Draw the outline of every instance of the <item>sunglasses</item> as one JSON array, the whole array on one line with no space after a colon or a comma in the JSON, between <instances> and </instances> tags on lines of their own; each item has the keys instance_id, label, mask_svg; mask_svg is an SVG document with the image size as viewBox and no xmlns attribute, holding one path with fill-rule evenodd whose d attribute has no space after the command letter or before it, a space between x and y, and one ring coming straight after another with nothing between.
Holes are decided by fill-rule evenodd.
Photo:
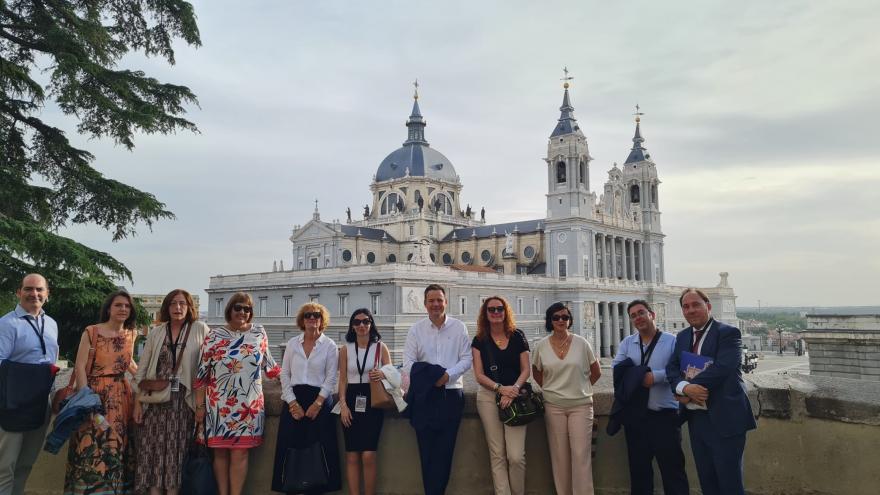
<instances>
[{"instance_id":1,"label":"sunglasses","mask_svg":"<svg viewBox=\"0 0 880 495\"><path fill-rule=\"evenodd\" d=\"M232 307L233 311L238 312L250 313L252 312L252 308L251 306L236 304Z\"/></svg>"},{"instance_id":2,"label":"sunglasses","mask_svg":"<svg viewBox=\"0 0 880 495\"><path fill-rule=\"evenodd\" d=\"M321 312L304 312L303 315L304 319L322 319L322 315L323 316Z\"/></svg>"},{"instance_id":3,"label":"sunglasses","mask_svg":"<svg viewBox=\"0 0 880 495\"><path fill-rule=\"evenodd\" d=\"M370 319L355 319L352 326L356 327L357 326L368 326L372 323Z\"/></svg>"},{"instance_id":4,"label":"sunglasses","mask_svg":"<svg viewBox=\"0 0 880 495\"><path fill-rule=\"evenodd\" d=\"M496 306L494 307L487 307L486 309L488 313L503 313L505 310L504 306Z\"/></svg>"},{"instance_id":5,"label":"sunglasses","mask_svg":"<svg viewBox=\"0 0 880 495\"><path fill-rule=\"evenodd\" d=\"M558 321L568 321L572 318L568 315L553 315L551 318L553 322Z\"/></svg>"}]
</instances>

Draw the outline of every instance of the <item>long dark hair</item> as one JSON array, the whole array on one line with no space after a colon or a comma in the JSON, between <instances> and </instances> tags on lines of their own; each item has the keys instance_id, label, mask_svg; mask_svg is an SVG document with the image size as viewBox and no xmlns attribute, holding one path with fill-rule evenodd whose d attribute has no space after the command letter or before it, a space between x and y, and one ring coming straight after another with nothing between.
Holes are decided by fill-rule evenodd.
<instances>
[{"instance_id":1,"label":"long dark hair","mask_svg":"<svg viewBox=\"0 0 880 495\"><path fill-rule=\"evenodd\" d=\"M364 314L369 318L370 323L369 342L376 342L381 340L381 336L377 330L373 316L369 309L365 308L361 308L354 311L350 318L348 330L345 336L346 342L352 343L356 342L357 335L354 329L355 318L357 315Z\"/></svg>"},{"instance_id":2,"label":"long dark hair","mask_svg":"<svg viewBox=\"0 0 880 495\"><path fill-rule=\"evenodd\" d=\"M102 324L110 320L110 310L115 298L120 297L126 298L130 306L130 315L124 322L123 327L128 330L134 329L136 324L136 311L133 299L127 291L123 290L118 290L108 295L102 305L100 312L100 319Z\"/></svg>"}]
</instances>

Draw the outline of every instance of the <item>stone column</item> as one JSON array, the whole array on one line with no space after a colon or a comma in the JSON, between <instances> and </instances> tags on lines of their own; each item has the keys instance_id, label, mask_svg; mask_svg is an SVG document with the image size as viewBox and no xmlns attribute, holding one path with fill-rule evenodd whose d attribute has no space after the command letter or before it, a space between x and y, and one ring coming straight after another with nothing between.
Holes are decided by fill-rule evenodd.
<instances>
[{"instance_id":1,"label":"stone column","mask_svg":"<svg viewBox=\"0 0 880 495\"><path fill-rule=\"evenodd\" d=\"M610 356L611 350L611 329L609 317L609 303L605 302L599 303L602 312L601 316L602 322L602 348L601 354L604 358Z\"/></svg>"},{"instance_id":2,"label":"stone column","mask_svg":"<svg viewBox=\"0 0 880 495\"><path fill-rule=\"evenodd\" d=\"M639 276L639 280L642 281L646 280L644 269L644 242L640 241L638 243L638 258Z\"/></svg>"},{"instance_id":3,"label":"stone column","mask_svg":"<svg viewBox=\"0 0 880 495\"><path fill-rule=\"evenodd\" d=\"M609 308L611 315L611 337L612 357L615 353L620 343L619 316L619 303L611 302L609 304Z\"/></svg>"},{"instance_id":4,"label":"stone column","mask_svg":"<svg viewBox=\"0 0 880 495\"><path fill-rule=\"evenodd\" d=\"M624 238L624 277L627 281L632 279L631 272L632 263L631 254L631 240Z\"/></svg>"},{"instance_id":5,"label":"stone column","mask_svg":"<svg viewBox=\"0 0 880 495\"><path fill-rule=\"evenodd\" d=\"M597 356L601 355L602 343L601 321L600 310L600 302L589 302L594 305L594 339L593 346L595 353L596 351Z\"/></svg>"},{"instance_id":6,"label":"stone column","mask_svg":"<svg viewBox=\"0 0 880 495\"><path fill-rule=\"evenodd\" d=\"M595 231L591 231L590 256L590 263L589 261L590 272L588 275L592 278L596 278L597 274L596 272L597 256L596 247L597 249L596 235Z\"/></svg>"},{"instance_id":7,"label":"stone column","mask_svg":"<svg viewBox=\"0 0 880 495\"><path fill-rule=\"evenodd\" d=\"M629 315L626 309L626 305L622 305L623 311L622 317L624 326L624 335L627 336L632 334L634 330L633 330L629 316Z\"/></svg>"},{"instance_id":8,"label":"stone column","mask_svg":"<svg viewBox=\"0 0 880 495\"><path fill-rule=\"evenodd\" d=\"M616 239L615 235L610 237L611 245L611 251L610 249L611 254L610 259L611 263L610 278L615 279L617 278L616 251Z\"/></svg>"}]
</instances>

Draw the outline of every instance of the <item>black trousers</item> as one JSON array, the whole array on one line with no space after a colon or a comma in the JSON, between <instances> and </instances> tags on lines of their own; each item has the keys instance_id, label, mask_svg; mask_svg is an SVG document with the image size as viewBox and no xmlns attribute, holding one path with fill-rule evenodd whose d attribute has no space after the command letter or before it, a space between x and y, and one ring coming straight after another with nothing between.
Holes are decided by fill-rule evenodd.
<instances>
[{"instance_id":1,"label":"black trousers","mask_svg":"<svg viewBox=\"0 0 880 495\"><path fill-rule=\"evenodd\" d=\"M445 394L446 408L449 418L437 427L428 427L415 429L420 456L424 491L425 495L443 495L448 484L457 434L461 420L461 413L464 402L462 389L447 389Z\"/></svg>"},{"instance_id":2,"label":"black trousers","mask_svg":"<svg viewBox=\"0 0 880 495\"><path fill-rule=\"evenodd\" d=\"M654 495L654 476L652 462L655 457L660 470L665 495L686 495L690 492L685 467L685 460L681 445L681 432L677 410L666 409L659 411L648 410L646 416L638 423L624 427L627 446L632 495Z\"/></svg>"}]
</instances>

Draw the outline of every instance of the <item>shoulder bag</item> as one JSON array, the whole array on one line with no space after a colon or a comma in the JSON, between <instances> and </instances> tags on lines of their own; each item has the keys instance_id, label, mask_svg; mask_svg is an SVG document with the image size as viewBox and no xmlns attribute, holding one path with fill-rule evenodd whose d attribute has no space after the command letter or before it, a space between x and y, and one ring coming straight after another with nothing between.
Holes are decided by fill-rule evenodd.
<instances>
[{"instance_id":1,"label":"shoulder bag","mask_svg":"<svg viewBox=\"0 0 880 495\"><path fill-rule=\"evenodd\" d=\"M501 395L496 392L496 406L498 407L499 419L502 423L508 426L518 426L525 425L544 415L544 406L542 394L533 390L530 383L525 383L520 389L519 394L510 404L507 408L501 408ZM488 355L489 369L493 379L496 383L500 383L498 373L499 369L495 362L494 355L489 347L488 342L484 342L484 347Z\"/></svg>"},{"instance_id":2,"label":"shoulder bag","mask_svg":"<svg viewBox=\"0 0 880 495\"><path fill-rule=\"evenodd\" d=\"M171 379L143 379L138 384L138 393L137 400L143 403L162 403L170 401L171 397ZM174 359L174 364L171 375L175 377L183 359L183 357L192 324L190 323L186 328L183 338L183 342L180 350L176 358L172 355ZM170 346L170 330L169 333L169 344Z\"/></svg>"},{"instance_id":3,"label":"shoulder bag","mask_svg":"<svg viewBox=\"0 0 880 495\"><path fill-rule=\"evenodd\" d=\"M62 408L67 399L75 393L76 389L76 367L74 364L74 368L67 385L56 392L52 400L52 410L53 414L57 414ZM86 329L89 339L90 346L88 354L87 362L85 367L87 375L86 380L93 367L96 349L95 348L95 333L98 327L90 326Z\"/></svg>"},{"instance_id":4,"label":"shoulder bag","mask_svg":"<svg viewBox=\"0 0 880 495\"><path fill-rule=\"evenodd\" d=\"M282 473L282 483L283 491L289 493L298 493L320 491L329 484L329 468L324 449L320 442L316 441L308 446L300 448L289 448L286 453Z\"/></svg>"},{"instance_id":5,"label":"shoulder bag","mask_svg":"<svg viewBox=\"0 0 880 495\"><path fill-rule=\"evenodd\" d=\"M385 388L382 380L378 381L374 381L370 380L370 407L377 409L390 409L396 406L392 397ZM382 346L381 341L377 341L376 357L374 365L374 369L381 369L381 362Z\"/></svg>"}]
</instances>

